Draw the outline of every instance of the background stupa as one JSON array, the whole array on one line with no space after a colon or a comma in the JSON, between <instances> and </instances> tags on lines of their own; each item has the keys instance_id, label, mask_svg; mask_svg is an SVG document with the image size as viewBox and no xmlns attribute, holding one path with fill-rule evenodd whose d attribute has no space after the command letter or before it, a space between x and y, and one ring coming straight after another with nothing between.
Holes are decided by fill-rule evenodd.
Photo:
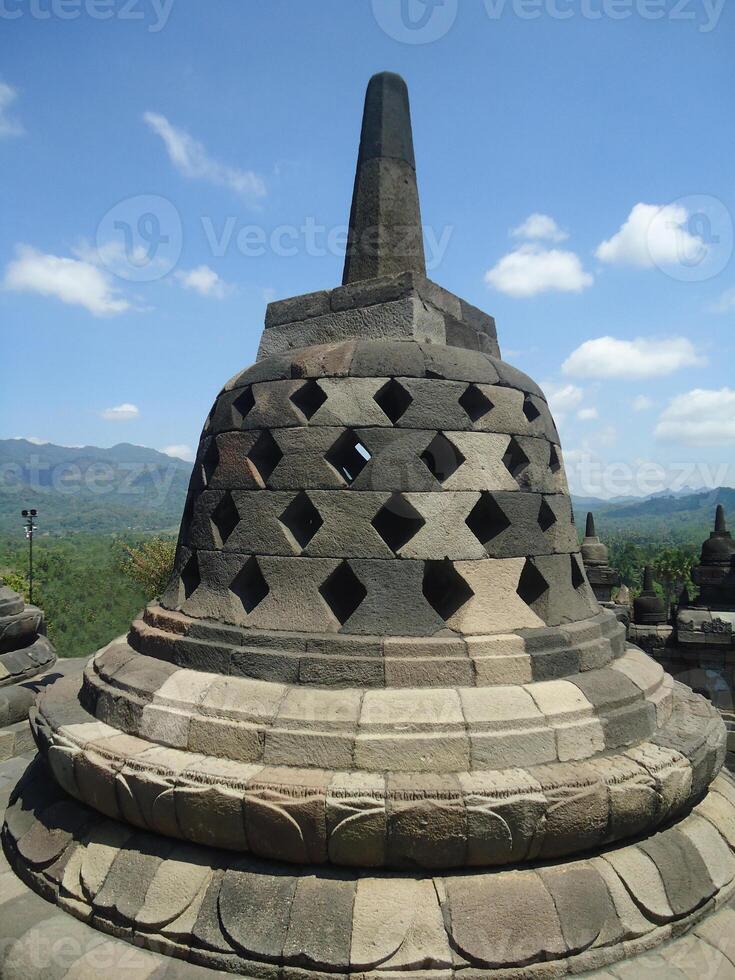
<instances>
[{"instance_id":1,"label":"background stupa","mask_svg":"<svg viewBox=\"0 0 735 980\"><path fill-rule=\"evenodd\" d=\"M59 906L103 931L200 964L257 977L376 976L419 970L422 977L559 975L596 969L656 947L702 922L735 889L735 787L721 774L725 729L716 711L625 641L624 628L596 600L585 575L572 516L558 436L543 393L533 381L500 359L493 320L425 278L407 90L397 75L379 75L368 86L343 286L270 305L257 363L229 381L217 398L202 433L169 587L123 638L96 654L81 684L64 679L42 695L32 723L41 753L16 790L2 831L6 852L18 874Z\"/></svg>"},{"instance_id":2,"label":"background stupa","mask_svg":"<svg viewBox=\"0 0 735 980\"><path fill-rule=\"evenodd\" d=\"M7 586L0 577L0 760L8 758L31 745L27 727L24 723L35 697L35 690L25 682L33 680L51 667L56 661L55 650L45 634L45 624L43 612L35 606L26 604L23 597Z\"/></svg>"}]
</instances>

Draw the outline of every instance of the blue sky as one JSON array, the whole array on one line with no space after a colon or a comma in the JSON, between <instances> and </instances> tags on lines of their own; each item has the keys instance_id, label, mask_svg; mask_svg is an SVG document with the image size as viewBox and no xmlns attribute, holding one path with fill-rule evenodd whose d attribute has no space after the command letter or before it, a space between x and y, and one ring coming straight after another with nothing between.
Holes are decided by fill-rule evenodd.
<instances>
[{"instance_id":1,"label":"blue sky","mask_svg":"<svg viewBox=\"0 0 735 980\"><path fill-rule=\"evenodd\" d=\"M333 286L341 280L340 233L347 220L365 85L375 70L398 70L410 85L423 220L438 243L431 278L496 316L503 355L544 384L558 418L572 486L602 496L656 491L665 486L735 484L735 387L732 368L735 315L733 128L735 9L719 0L449 0L436 8L416 0L268 0L267 5L231 0L3 0L0 4L0 213L0 437L30 437L68 445L131 442L156 448L195 446L212 400L225 380L254 359L267 300Z\"/></svg>"}]
</instances>

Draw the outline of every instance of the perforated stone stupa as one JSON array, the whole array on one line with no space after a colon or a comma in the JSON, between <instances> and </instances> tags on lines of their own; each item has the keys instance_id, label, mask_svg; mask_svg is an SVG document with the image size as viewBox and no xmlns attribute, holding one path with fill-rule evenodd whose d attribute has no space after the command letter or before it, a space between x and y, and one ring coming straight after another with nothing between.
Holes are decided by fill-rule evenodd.
<instances>
[{"instance_id":1,"label":"perforated stone stupa","mask_svg":"<svg viewBox=\"0 0 735 980\"><path fill-rule=\"evenodd\" d=\"M45 624L43 612L35 606L26 604L23 597L7 586L0 580L0 759L7 758L14 754L20 746L27 729L24 724L36 693L24 683L32 680L50 668L56 661L55 650L45 634Z\"/></svg>"},{"instance_id":2,"label":"perforated stone stupa","mask_svg":"<svg viewBox=\"0 0 735 980\"><path fill-rule=\"evenodd\" d=\"M11 801L2 836L16 872L50 900L99 929L190 961L253 977L386 976L406 970L424 978L555 975L601 968L682 934L732 896L735 879L735 788L723 774L724 728L716 711L625 641L624 628L595 599L581 562L556 428L541 389L499 356L494 320L425 278L407 91L400 77L380 74L368 86L343 286L269 305L258 361L224 385L204 426L181 528L174 575L164 596L88 664L82 686L61 680L42 696L32 721L40 753Z\"/></svg>"}]
</instances>

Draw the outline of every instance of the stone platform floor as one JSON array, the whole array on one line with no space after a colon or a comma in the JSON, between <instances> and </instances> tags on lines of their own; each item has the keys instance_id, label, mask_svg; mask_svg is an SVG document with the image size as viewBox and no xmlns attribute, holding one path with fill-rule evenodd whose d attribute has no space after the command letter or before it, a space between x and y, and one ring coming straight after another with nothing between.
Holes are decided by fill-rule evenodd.
<instances>
[{"instance_id":1,"label":"stone platform floor","mask_svg":"<svg viewBox=\"0 0 735 980\"><path fill-rule=\"evenodd\" d=\"M27 888L14 874L0 849L0 980L90 980L105 975L126 980L198 980L226 974L152 952L105 935L58 909ZM734 900L687 934L651 952L608 968L583 975L604 980L735 980L735 904ZM16 740L23 751L0 763L0 814L4 813L13 787L35 755L24 734ZM50 674L69 675L81 670L84 660L60 662ZM547 979L557 975L540 963L520 975ZM438 971L404 973L403 978L440 980ZM303 980L312 975L299 970L284 970L283 980Z\"/></svg>"}]
</instances>

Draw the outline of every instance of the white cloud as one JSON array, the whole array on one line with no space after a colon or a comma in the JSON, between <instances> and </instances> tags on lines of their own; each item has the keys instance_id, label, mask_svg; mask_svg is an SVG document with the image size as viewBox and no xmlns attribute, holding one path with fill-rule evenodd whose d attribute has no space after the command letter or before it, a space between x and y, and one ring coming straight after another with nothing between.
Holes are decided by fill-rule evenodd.
<instances>
[{"instance_id":1,"label":"white cloud","mask_svg":"<svg viewBox=\"0 0 735 980\"><path fill-rule=\"evenodd\" d=\"M694 261L700 264L709 250L704 240L687 229L690 216L686 208L677 204L663 206L637 203L625 223L613 237L599 245L595 254L600 261L611 264L627 265L643 268L688 264Z\"/></svg>"},{"instance_id":2,"label":"white cloud","mask_svg":"<svg viewBox=\"0 0 735 980\"><path fill-rule=\"evenodd\" d=\"M599 414L597 408L592 407L580 409L577 413L577 419L581 421L591 421L599 418Z\"/></svg>"},{"instance_id":3,"label":"white cloud","mask_svg":"<svg viewBox=\"0 0 735 980\"><path fill-rule=\"evenodd\" d=\"M544 382L542 386L553 417L558 425L564 420L568 413L578 408L584 396L584 390L573 384L559 384L552 382Z\"/></svg>"},{"instance_id":4,"label":"white cloud","mask_svg":"<svg viewBox=\"0 0 735 980\"><path fill-rule=\"evenodd\" d=\"M68 304L82 306L95 316L103 316L121 313L129 309L131 305L121 297L108 275L89 261L46 254L28 245L17 245L16 258L7 265L2 285L4 290L32 292L47 296L53 296Z\"/></svg>"},{"instance_id":5,"label":"white cloud","mask_svg":"<svg viewBox=\"0 0 735 980\"><path fill-rule=\"evenodd\" d=\"M695 389L673 398L660 416L655 431L656 437L662 441L672 441L694 446L735 443L735 390L725 387L719 390Z\"/></svg>"},{"instance_id":6,"label":"white cloud","mask_svg":"<svg viewBox=\"0 0 735 980\"><path fill-rule=\"evenodd\" d=\"M550 291L569 292L579 292L593 284L593 277L585 271L578 256L573 252L555 249L547 249L537 244L527 244L506 255L491 269L485 273L485 282L505 294L516 297L527 297Z\"/></svg>"},{"instance_id":7,"label":"white cloud","mask_svg":"<svg viewBox=\"0 0 735 980\"><path fill-rule=\"evenodd\" d=\"M49 440L44 439L34 436L16 436L11 438L15 441L26 441L34 445L40 446L49 444Z\"/></svg>"},{"instance_id":8,"label":"white cloud","mask_svg":"<svg viewBox=\"0 0 735 980\"><path fill-rule=\"evenodd\" d=\"M707 362L695 349L688 339L681 337L662 339L637 338L633 340L626 340L605 336L585 342L573 352L562 364L562 372L571 376L591 378L615 378L638 379L668 375L684 367L701 366Z\"/></svg>"},{"instance_id":9,"label":"white cloud","mask_svg":"<svg viewBox=\"0 0 735 980\"><path fill-rule=\"evenodd\" d=\"M545 240L556 242L564 241L569 237L568 233L561 229L552 217L541 213L533 213L522 224L511 230L511 236L515 238Z\"/></svg>"},{"instance_id":10,"label":"white cloud","mask_svg":"<svg viewBox=\"0 0 735 980\"><path fill-rule=\"evenodd\" d=\"M650 410L654 405L654 401L649 397L645 395L639 395L634 400L632 404L634 411L641 412Z\"/></svg>"},{"instance_id":11,"label":"white cloud","mask_svg":"<svg viewBox=\"0 0 735 980\"><path fill-rule=\"evenodd\" d=\"M115 407L105 409L100 413L102 418L109 421L127 421L139 418L140 414L140 410L136 405L129 403L124 403Z\"/></svg>"},{"instance_id":12,"label":"white cloud","mask_svg":"<svg viewBox=\"0 0 735 980\"><path fill-rule=\"evenodd\" d=\"M215 185L228 187L244 198L255 201L266 196L266 188L263 179L252 171L246 171L221 163L210 157L203 145L184 130L175 127L161 114L145 111L143 118L147 125L163 140L171 162L183 176L207 180Z\"/></svg>"},{"instance_id":13,"label":"white cloud","mask_svg":"<svg viewBox=\"0 0 735 980\"><path fill-rule=\"evenodd\" d=\"M195 458L194 450L189 446L185 444L175 444L163 448L161 452L169 456L177 458L189 462L193 462Z\"/></svg>"},{"instance_id":14,"label":"white cloud","mask_svg":"<svg viewBox=\"0 0 735 980\"><path fill-rule=\"evenodd\" d=\"M215 271L205 264L189 270L180 270L175 273L175 277L185 289L194 290L203 296L221 299L225 297L232 287L223 281Z\"/></svg>"},{"instance_id":15,"label":"white cloud","mask_svg":"<svg viewBox=\"0 0 735 980\"><path fill-rule=\"evenodd\" d=\"M22 125L7 115L7 111L17 97L17 90L6 83L0 81L0 138L5 138L20 135L24 132Z\"/></svg>"},{"instance_id":16,"label":"white cloud","mask_svg":"<svg viewBox=\"0 0 735 980\"><path fill-rule=\"evenodd\" d=\"M724 314L735 310L735 288L726 290L716 302L709 309L710 312Z\"/></svg>"}]
</instances>

